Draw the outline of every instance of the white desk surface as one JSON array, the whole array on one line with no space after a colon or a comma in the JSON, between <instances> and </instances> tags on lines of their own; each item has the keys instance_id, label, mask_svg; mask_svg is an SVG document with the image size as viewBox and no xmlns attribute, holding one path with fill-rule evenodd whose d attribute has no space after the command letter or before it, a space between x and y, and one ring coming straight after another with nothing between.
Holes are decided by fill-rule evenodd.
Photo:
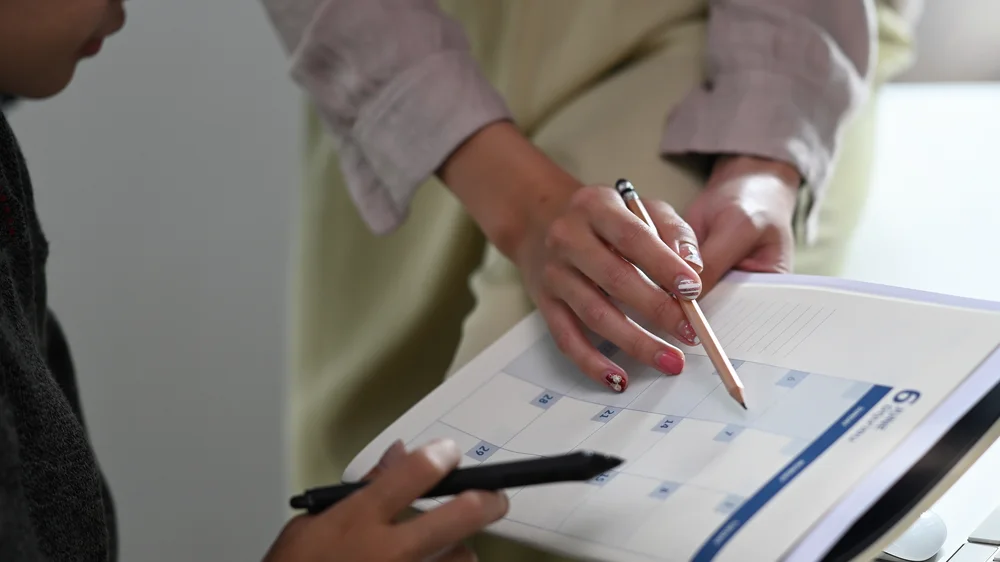
<instances>
[{"instance_id":1,"label":"white desk surface","mask_svg":"<svg viewBox=\"0 0 1000 562\"><path fill-rule=\"evenodd\" d=\"M1000 301L1000 157L1000 83L948 85L926 84L891 84L880 97L876 168L871 196L852 242L852 251L841 277L975 298ZM943 552L952 552L1000 502L1000 443L993 445L965 475L938 501L933 510L943 517L951 529Z\"/></svg>"}]
</instances>

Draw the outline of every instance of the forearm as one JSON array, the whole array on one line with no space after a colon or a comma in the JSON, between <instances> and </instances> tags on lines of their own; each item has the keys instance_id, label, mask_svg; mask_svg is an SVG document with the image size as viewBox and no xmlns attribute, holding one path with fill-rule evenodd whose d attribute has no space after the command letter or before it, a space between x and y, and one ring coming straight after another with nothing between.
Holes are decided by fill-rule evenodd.
<instances>
[{"instance_id":1,"label":"forearm","mask_svg":"<svg viewBox=\"0 0 1000 562\"><path fill-rule=\"evenodd\" d=\"M773 177L789 187L789 191L796 191L802 183L802 177L797 169L793 165L781 160L743 155L724 155L715 160L712 170L713 177L717 180L723 180L735 177L742 177L760 175L765 175Z\"/></svg>"},{"instance_id":2,"label":"forearm","mask_svg":"<svg viewBox=\"0 0 1000 562\"><path fill-rule=\"evenodd\" d=\"M474 135L454 151L438 171L439 177L456 196L492 243L508 258L514 255L526 232L548 217L554 216L582 183L553 162L518 131L515 125L508 121L500 121L487 126Z\"/></svg>"}]
</instances>

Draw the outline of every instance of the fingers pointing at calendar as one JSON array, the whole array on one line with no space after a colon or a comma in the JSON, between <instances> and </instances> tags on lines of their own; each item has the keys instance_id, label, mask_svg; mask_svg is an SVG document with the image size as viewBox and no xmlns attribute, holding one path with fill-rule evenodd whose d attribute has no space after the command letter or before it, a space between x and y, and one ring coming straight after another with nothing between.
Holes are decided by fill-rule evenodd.
<instances>
[{"instance_id":1,"label":"fingers pointing at calendar","mask_svg":"<svg viewBox=\"0 0 1000 562\"><path fill-rule=\"evenodd\" d=\"M610 342L641 363L669 375L679 374L684 366L684 353L657 334L670 335L686 343L695 338L675 297L694 300L702 293L700 252L691 227L664 201L650 201L650 211L658 233L629 211L618 192L610 185L587 185L565 171L521 134L513 124L501 122L484 127L451 155L440 171L441 180L452 190L495 247L516 266L528 294L548 326L560 350L589 378L619 393L628 387L629 373L598 350L588 337L588 331ZM633 310L633 314L624 314L618 305Z\"/></svg>"},{"instance_id":2,"label":"fingers pointing at calendar","mask_svg":"<svg viewBox=\"0 0 1000 562\"><path fill-rule=\"evenodd\" d=\"M627 388L629 375L622 367L600 352L584 334L588 330L609 341L633 358L668 375L680 374L684 366L684 354L622 311L616 303L626 305L662 333L667 333L693 345L694 333L671 292L682 298L694 299L700 294L701 284L695 265L701 264L692 231L668 204L661 202L651 202L659 236L628 210L615 189L603 186L586 186L577 190L560 211L538 230L533 243L518 255L518 264L525 278L527 287L549 327L559 349L590 377L619 392Z\"/></svg>"}]
</instances>

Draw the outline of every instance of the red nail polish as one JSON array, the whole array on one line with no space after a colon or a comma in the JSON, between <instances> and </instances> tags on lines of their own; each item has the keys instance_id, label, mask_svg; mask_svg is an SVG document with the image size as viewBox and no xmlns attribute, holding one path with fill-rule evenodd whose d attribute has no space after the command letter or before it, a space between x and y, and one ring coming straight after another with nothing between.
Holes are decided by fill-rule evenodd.
<instances>
[{"instance_id":1,"label":"red nail polish","mask_svg":"<svg viewBox=\"0 0 1000 562\"><path fill-rule=\"evenodd\" d=\"M623 392L627 387L627 380L625 376L620 373L614 372L610 372L605 375L605 380L608 386L613 390L617 392Z\"/></svg>"},{"instance_id":2,"label":"red nail polish","mask_svg":"<svg viewBox=\"0 0 1000 562\"><path fill-rule=\"evenodd\" d=\"M684 366L684 360L683 356L679 355L674 351L659 351L653 359L660 370L672 375L680 374Z\"/></svg>"}]
</instances>

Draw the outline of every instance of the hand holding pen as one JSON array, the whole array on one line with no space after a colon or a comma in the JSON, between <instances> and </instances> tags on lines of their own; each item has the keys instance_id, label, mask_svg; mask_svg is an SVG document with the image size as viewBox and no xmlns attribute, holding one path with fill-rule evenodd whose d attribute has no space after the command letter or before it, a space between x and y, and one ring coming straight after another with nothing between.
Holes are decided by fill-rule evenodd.
<instances>
[{"instance_id":1,"label":"hand holding pen","mask_svg":"<svg viewBox=\"0 0 1000 562\"><path fill-rule=\"evenodd\" d=\"M439 562L470 562L476 559L474 553L460 543L503 517L510 507L504 489L591 480L621 465L625 459L586 450L576 450L559 455L504 462L485 463L458 469L461 452L452 440L436 440L408 453L401 442L394 443L363 481L308 489L289 500L292 508L306 511L289 521L263 562L360 562L370 560L423 561L432 556ZM418 498L449 498L437 507L405 520L398 518Z\"/></svg>"},{"instance_id":2,"label":"hand holding pen","mask_svg":"<svg viewBox=\"0 0 1000 562\"><path fill-rule=\"evenodd\" d=\"M602 354L588 336L588 329L641 363L666 374L679 374L684 366L684 353L657 334L669 334L693 346L695 335L677 301L664 288L690 299L700 295L702 283L695 267L702 263L693 229L666 202L649 202L649 212L661 236L655 234L623 206L620 198L612 186L585 185L564 170L510 124L500 123L486 127L461 146L443 165L439 175L501 255L513 262L510 275L519 277L561 351L585 375L619 393L627 388L630 376L623 367ZM484 285L491 286L491 276L507 269L490 260L490 274L480 278ZM648 330L621 311L620 306L644 320ZM505 285L511 281L504 277L498 284Z\"/></svg>"},{"instance_id":3,"label":"hand holding pen","mask_svg":"<svg viewBox=\"0 0 1000 562\"><path fill-rule=\"evenodd\" d=\"M403 562L420 562L439 554L435 561L464 562L474 560L475 556L462 542L504 516L510 504L503 491L467 489L435 509L404 520L400 518L415 500L453 473L463 454L452 441L435 441L408 453L400 443L392 445L366 480L367 485L320 511L297 515L288 522L262 562L361 562L375 560L391 560Z\"/></svg>"},{"instance_id":4,"label":"hand holding pen","mask_svg":"<svg viewBox=\"0 0 1000 562\"><path fill-rule=\"evenodd\" d=\"M561 351L590 377L619 392L627 388L629 375L621 366L599 352L586 337L584 328L611 342L628 355L664 374L678 375L684 367L684 353L653 332L667 333L690 345L698 345L696 333L672 293L683 299L694 299L701 293L701 283L696 269L701 263L696 240L692 231L669 204L651 201L648 208L659 236L623 206L619 194L611 187L585 186L578 189L538 235L542 242L529 247L532 251L520 253L516 262L525 280L525 284ZM653 327L649 331L624 313L614 301L627 306Z\"/></svg>"},{"instance_id":5,"label":"hand holding pen","mask_svg":"<svg viewBox=\"0 0 1000 562\"><path fill-rule=\"evenodd\" d=\"M695 299L687 299L678 297L678 302L701 341L704 348L730 396L745 410L747 409L744 386ZM657 229L635 187L628 180L620 179L616 184L616 189L630 212L644 222L656 234Z\"/></svg>"}]
</instances>

